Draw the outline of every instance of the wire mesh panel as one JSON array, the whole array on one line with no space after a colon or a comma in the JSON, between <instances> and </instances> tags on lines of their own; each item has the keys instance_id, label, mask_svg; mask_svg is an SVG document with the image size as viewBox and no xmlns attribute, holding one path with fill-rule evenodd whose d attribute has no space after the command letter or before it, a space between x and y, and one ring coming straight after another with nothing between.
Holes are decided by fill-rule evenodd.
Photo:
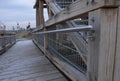
<instances>
[{"instance_id":1,"label":"wire mesh panel","mask_svg":"<svg viewBox=\"0 0 120 81\"><path fill-rule=\"evenodd\" d=\"M11 37L9 36L5 36L5 45L7 46L11 44Z\"/></svg>"},{"instance_id":2,"label":"wire mesh panel","mask_svg":"<svg viewBox=\"0 0 120 81\"><path fill-rule=\"evenodd\" d=\"M87 69L87 67L81 56L82 56L82 54L79 50L78 52L71 41L70 41L68 33L51 33L49 34L48 35L48 51L53 55L62 59L70 64L74 67L76 68L85 74Z\"/></svg>"},{"instance_id":3,"label":"wire mesh panel","mask_svg":"<svg viewBox=\"0 0 120 81\"><path fill-rule=\"evenodd\" d=\"M55 0L55 1L61 8L65 8L75 1L77 0Z\"/></svg>"},{"instance_id":4,"label":"wire mesh panel","mask_svg":"<svg viewBox=\"0 0 120 81\"><path fill-rule=\"evenodd\" d=\"M40 34L39 36L38 34L38 43L42 46L44 47L44 34Z\"/></svg>"},{"instance_id":5,"label":"wire mesh panel","mask_svg":"<svg viewBox=\"0 0 120 81\"><path fill-rule=\"evenodd\" d=\"M15 36L16 35L12 35L11 38L11 42L12 44L16 41Z\"/></svg>"},{"instance_id":6,"label":"wire mesh panel","mask_svg":"<svg viewBox=\"0 0 120 81\"><path fill-rule=\"evenodd\" d=\"M78 32L82 34L81 32L87 32L92 31L92 26L88 25L88 26L79 27L69 28L64 28L64 27L60 25L57 25L52 27L46 28L46 31L43 31L34 33L34 39L38 44L43 45L45 44L45 46L44 46L47 51L49 51L52 56L60 59L65 62L69 63L69 64L77 69L84 74L86 74L87 70L87 55L88 55L86 50L81 49L84 48L88 49L87 48L88 45L85 44L88 44L88 40L87 42L85 37L83 42L82 43L81 41L77 39L77 42L76 42L71 39L71 36L74 37L74 34L78 33ZM79 38L83 39L82 37ZM78 34L77 37L79 37ZM79 44L80 42L81 44L81 45ZM75 45L78 44L78 46ZM75 39L77 38L72 38ZM83 46L82 44L83 43Z\"/></svg>"},{"instance_id":7,"label":"wire mesh panel","mask_svg":"<svg viewBox=\"0 0 120 81\"><path fill-rule=\"evenodd\" d=\"M0 36L0 51L2 49L3 45L3 39L4 41L3 37Z\"/></svg>"},{"instance_id":8,"label":"wire mesh panel","mask_svg":"<svg viewBox=\"0 0 120 81\"><path fill-rule=\"evenodd\" d=\"M15 43L16 41L15 35L5 35L7 34L0 36L0 51L4 49L7 49L5 48Z\"/></svg>"},{"instance_id":9,"label":"wire mesh panel","mask_svg":"<svg viewBox=\"0 0 120 81\"><path fill-rule=\"evenodd\" d=\"M38 33L34 34L34 36L33 36L35 41L40 45L43 47L44 47L44 34L36 34ZM42 32L42 31L41 30L41 32Z\"/></svg>"}]
</instances>

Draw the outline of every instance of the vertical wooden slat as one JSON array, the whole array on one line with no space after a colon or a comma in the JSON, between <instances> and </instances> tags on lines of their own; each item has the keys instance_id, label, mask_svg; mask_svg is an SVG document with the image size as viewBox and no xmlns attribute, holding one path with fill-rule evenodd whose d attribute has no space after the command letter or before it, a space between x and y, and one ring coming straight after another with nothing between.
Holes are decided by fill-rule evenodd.
<instances>
[{"instance_id":1,"label":"vertical wooden slat","mask_svg":"<svg viewBox=\"0 0 120 81\"><path fill-rule=\"evenodd\" d=\"M39 9L40 8L36 7L36 26L37 26L41 25L38 23L40 23L39 14Z\"/></svg>"},{"instance_id":2,"label":"vertical wooden slat","mask_svg":"<svg viewBox=\"0 0 120 81\"><path fill-rule=\"evenodd\" d=\"M48 47L48 35L46 33L44 36L44 49L47 49ZM47 28L44 28L44 31L47 31Z\"/></svg>"},{"instance_id":3,"label":"vertical wooden slat","mask_svg":"<svg viewBox=\"0 0 120 81\"><path fill-rule=\"evenodd\" d=\"M96 10L89 13L89 23L94 26L93 27L95 31L96 32L92 35L96 38L95 39L94 41L89 39L90 46L89 50L88 61L88 75L89 81L113 81L113 72L115 52L116 38L117 21L117 8L101 8L103 9Z\"/></svg>"},{"instance_id":4,"label":"vertical wooden slat","mask_svg":"<svg viewBox=\"0 0 120 81\"><path fill-rule=\"evenodd\" d=\"M120 81L120 8L119 6L119 10L118 15L119 13L118 18L118 26L117 33L117 37L116 50L115 62L114 75L114 81Z\"/></svg>"},{"instance_id":5,"label":"vertical wooden slat","mask_svg":"<svg viewBox=\"0 0 120 81\"><path fill-rule=\"evenodd\" d=\"M88 54L88 58L87 63L88 61L87 67L88 77L89 81L96 81L98 76L98 63L99 49L100 34L100 9L98 10L96 10L89 13L89 24L93 26L94 31L95 29L95 33L94 37L95 35L95 39L93 42L90 38L89 41L89 47Z\"/></svg>"},{"instance_id":6,"label":"vertical wooden slat","mask_svg":"<svg viewBox=\"0 0 120 81\"><path fill-rule=\"evenodd\" d=\"M44 8L43 10L44 6L44 0L39 0L39 2L38 0L39 4L40 5L36 6L36 26L39 27L40 27L40 25L44 23L44 14L43 16L44 12Z\"/></svg>"},{"instance_id":7,"label":"vertical wooden slat","mask_svg":"<svg viewBox=\"0 0 120 81\"><path fill-rule=\"evenodd\" d=\"M98 81L113 81L113 77L114 65L114 60L116 48L116 38L117 22L117 14L118 16L117 10L118 12L117 8L107 8L105 9L101 9L99 15L100 13L100 43L99 50L98 54L99 53L98 74Z\"/></svg>"},{"instance_id":8,"label":"vertical wooden slat","mask_svg":"<svg viewBox=\"0 0 120 81\"><path fill-rule=\"evenodd\" d=\"M115 0L105 0L105 4L110 5L114 5L115 4Z\"/></svg>"},{"instance_id":9,"label":"vertical wooden slat","mask_svg":"<svg viewBox=\"0 0 120 81\"><path fill-rule=\"evenodd\" d=\"M43 16L44 12L43 9L44 5L43 7L44 1L45 0L39 0L39 15L40 21L40 25L44 23L44 14Z\"/></svg>"}]
</instances>

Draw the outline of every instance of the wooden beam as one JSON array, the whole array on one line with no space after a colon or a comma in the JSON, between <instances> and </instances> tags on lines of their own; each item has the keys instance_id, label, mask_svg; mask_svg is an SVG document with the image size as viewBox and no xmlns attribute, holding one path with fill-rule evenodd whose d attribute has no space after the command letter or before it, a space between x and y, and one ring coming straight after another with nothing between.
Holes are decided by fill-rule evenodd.
<instances>
[{"instance_id":1,"label":"wooden beam","mask_svg":"<svg viewBox=\"0 0 120 81\"><path fill-rule=\"evenodd\" d=\"M64 61L63 61L56 57L53 57L52 54L51 54L46 50L44 50L44 53L49 59L54 65L55 63L55 66L61 70L66 76L67 74L67 78L68 77L73 81L87 81L87 79L86 75L85 75L73 67L69 64Z\"/></svg>"},{"instance_id":2,"label":"wooden beam","mask_svg":"<svg viewBox=\"0 0 120 81\"><path fill-rule=\"evenodd\" d=\"M100 15L100 34L99 49L99 58L98 58L99 60L98 67L99 65L98 70L98 81L113 81L114 65L115 56L116 50L116 37L117 25L118 9L116 8L107 8L105 9L101 9L99 13Z\"/></svg>"},{"instance_id":3,"label":"wooden beam","mask_svg":"<svg viewBox=\"0 0 120 81\"><path fill-rule=\"evenodd\" d=\"M39 8L36 8L36 27L40 25L40 21L39 12Z\"/></svg>"},{"instance_id":4,"label":"wooden beam","mask_svg":"<svg viewBox=\"0 0 120 81\"><path fill-rule=\"evenodd\" d=\"M102 0L94 0L95 1L93 2L88 2L88 0L78 0L72 4L68 7L56 15L45 23L46 28L47 27L55 24L57 24L61 22L65 22L63 21L69 20L73 18L75 18L83 14L88 13L88 12L96 9L102 7L107 7L112 6L112 7L116 5L112 5L110 4L109 6L108 2L106 6L105 1L105 0L100 1ZM90 0L92 1L94 1L92 0Z\"/></svg>"},{"instance_id":5,"label":"wooden beam","mask_svg":"<svg viewBox=\"0 0 120 81\"><path fill-rule=\"evenodd\" d=\"M116 0L115 4L119 6L120 6L120 0Z\"/></svg>"},{"instance_id":6,"label":"wooden beam","mask_svg":"<svg viewBox=\"0 0 120 81\"><path fill-rule=\"evenodd\" d=\"M105 4L107 5L111 5L109 4L114 5L115 4L115 0L105 0Z\"/></svg>"},{"instance_id":7,"label":"wooden beam","mask_svg":"<svg viewBox=\"0 0 120 81\"><path fill-rule=\"evenodd\" d=\"M114 63L115 53L116 47L115 49L116 42L116 38L117 22L117 14L118 16L117 8L101 8L103 9L99 9L92 12L90 12L89 17L90 17L89 21L91 25L93 25L95 32L96 33L92 35L96 38L94 39L96 40L92 41L89 39L90 43L89 53L90 53L88 57L88 77L90 81L113 81Z\"/></svg>"},{"instance_id":8,"label":"wooden beam","mask_svg":"<svg viewBox=\"0 0 120 81\"><path fill-rule=\"evenodd\" d=\"M40 25L44 23L44 16L43 13L44 15L43 7L44 1L43 0L39 0L39 15L40 21Z\"/></svg>"},{"instance_id":9,"label":"wooden beam","mask_svg":"<svg viewBox=\"0 0 120 81\"><path fill-rule=\"evenodd\" d=\"M86 48L83 47L83 39L79 38L78 34L76 32L73 36L73 34L69 34L70 38L77 50L83 53L85 53L86 50L87 52ZM46 2L48 5L51 11L55 14L59 13L62 9L59 7L57 6L59 5L55 4L52 0L46 0ZM68 27L73 28L73 26L68 20L68 23L64 23L60 24L65 28ZM83 59L85 63L87 63L86 60L86 56L82 56L82 60ZM87 54L86 53L86 55L87 55Z\"/></svg>"},{"instance_id":10,"label":"wooden beam","mask_svg":"<svg viewBox=\"0 0 120 81\"><path fill-rule=\"evenodd\" d=\"M88 61L87 66L87 72L89 81L97 81L98 75L98 59L99 53L98 55L99 51L99 47L100 33L100 20L99 22L100 18L100 13L99 15L100 11L101 10L96 10L89 13L89 24L92 25L94 30L96 31L95 35L95 39L93 42L90 38L89 41L88 54L87 63Z\"/></svg>"},{"instance_id":11,"label":"wooden beam","mask_svg":"<svg viewBox=\"0 0 120 81\"><path fill-rule=\"evenodd\" d=\"M82 53L81 56L82 59L87 66L87 57L88 53L87 46L88 48L87 44L85 44L83 40L78 34L79 33L70 33L70 35L69 33L70 39L77 50Z\"/></svg>"},{"instance_id":12,"label":"wooden beam","mask_svg":"<svg viewBox=\"0 0 120 81\"><path fill-rule=\"evenodd\" d=\"M36 0L35 4L34 4L33 8L35 8L39 7L39 0ZM46 8L46 5L44 5L44 8ZM46 4L44 0L43 0L44 2L44 4Z\"/></svg>"},{"instance_id":13,"label":"wooden beam","mask_svg":"<svg viewBox=\"0 0 120 81\"><path fill-rule=\"evenodd\" d=\"M47 4L47 9L49 18L51 18L55 15L54 14L51 10Z\"/></svg>"},{"instance_id":14,"label":"wooden beam","mask_svg":"<svg viewBox=\"0 0 120 81\"><path fill-rule=\"evenodd\" d=\"M47 4L49 7L49 9L54 13L52 14L56 14L60 12L60 8L57 6L53 0L45 0Z\"/></svg>"},{"instance_id":15,"label":"wooden beam","mask_svg":"<svg viewBox=\"0 0 120 81\"><path fill-rule=\"evenodd\" d=\"M112 81L120 81L120 6L119 8L118 15L119 13L118 18L118 24L117 33L117 37L116 50L115 62L114 73L114 80Z\"/></svg>"}]
</instances>

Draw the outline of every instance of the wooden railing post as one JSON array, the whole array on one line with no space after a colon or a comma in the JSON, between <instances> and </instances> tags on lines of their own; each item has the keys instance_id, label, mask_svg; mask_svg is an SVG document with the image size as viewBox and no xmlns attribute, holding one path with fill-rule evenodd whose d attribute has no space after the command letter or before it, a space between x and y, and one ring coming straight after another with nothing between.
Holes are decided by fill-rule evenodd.
<instances>
[{"instance_id":1,"label":"wooden railing post","mask_svg":"<svg viewBox=\"0 0 120 81\"><path fill-rule=\"evenodd\" d=\"M3 33L2 36L3 37L2 42L2 46L4 50L6 47L6 42L5 37L5 33Z\"/></svg>"},{"instance_id":2,"label":"wooden railing post","mask_svg":"<svg viewBox=\"0 0 120 81\"><path fill-rule=\"evenodd\" d=\"M36 7L36 27L40 25L39 23L40 23L39 13L39 9L40 8Z\"/></svg>"},{"instance_id":3,"label":"wooden railing post","mask_svg":"<svg viewBox=\"0 0 120 81\"><path fill-rule=\"evenodd\" d=\"M10 34L10 44L12 44L12 34Z\"/></svg>"},{"instance_id":4,"label":"wooden railing post","mask_svg":"<svg viewBox=\"0 0 120 81\"><path fill-rule=\"evenodd\" d=\"M118 21L117 28L118 26L117 31L117 37L116 50L115 62L114 73L114 81L120 81L120 5L119 8L118 17Z\"/></svg>"},{"instance_id":5,"label":"wooden railing post","mask_svg":"<svg viewBox=\"0 0 120 81\"><path fill-rule=\"evenodd\" d=\"M89 81L113 81L114 67L116 47L116 38L117 34L116 36L117 25L118 9L116 8L102 8L97 10L96 10L89 13L89 25L90 23L93 27L93 28L95 31L93 35L95 38L95 40L91 40L89 37L90 49L89 47L88 62L88 75Z\"/></svg>"},{"instance_id":6,"label":"wooden railing post","mask_svg":"<svg viewBox=\"0 0 120 81\"><path fill-rule=\"evenodd\" d=\"M43 9L44 5L44 0L38 0L38 5L34 8L36 8L36 27L40 27L40 25L44 23L44 7Z\"/></svg>"},{"instance_id":7,"label":"wooden railing post","mask_svg":"<svg viewBox=\"0 0 120 81\"><path fill-rule=\"evenodd\" d=\"M44 49L47 49L48 47L48 35L46 33L44 36ZM47 31L47 28L44 28L44 31Z\"/></svg>"}]
</instances>

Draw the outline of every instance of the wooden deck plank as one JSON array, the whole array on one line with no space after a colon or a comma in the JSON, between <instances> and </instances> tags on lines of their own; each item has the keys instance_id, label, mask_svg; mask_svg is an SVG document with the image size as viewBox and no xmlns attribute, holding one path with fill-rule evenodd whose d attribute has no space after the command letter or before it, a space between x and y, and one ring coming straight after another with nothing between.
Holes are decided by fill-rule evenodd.
<instances>
[{"instance_id":1,"label":"wooden deck plank","mask_svg":"<svg viewBox=\"0 0 120 81\"><path fill-rule=\"evenodd\" d=\"M64 79L61 81L67 81L63 75L56 69L42 53L32 42L31 40L27 40L25 41L20 41L15 44L17 45L15 45L5 53L1 56L0 57L0 81L47 81L58 78L59 79L60 77Z\"/></svg>"}]
</instances>

